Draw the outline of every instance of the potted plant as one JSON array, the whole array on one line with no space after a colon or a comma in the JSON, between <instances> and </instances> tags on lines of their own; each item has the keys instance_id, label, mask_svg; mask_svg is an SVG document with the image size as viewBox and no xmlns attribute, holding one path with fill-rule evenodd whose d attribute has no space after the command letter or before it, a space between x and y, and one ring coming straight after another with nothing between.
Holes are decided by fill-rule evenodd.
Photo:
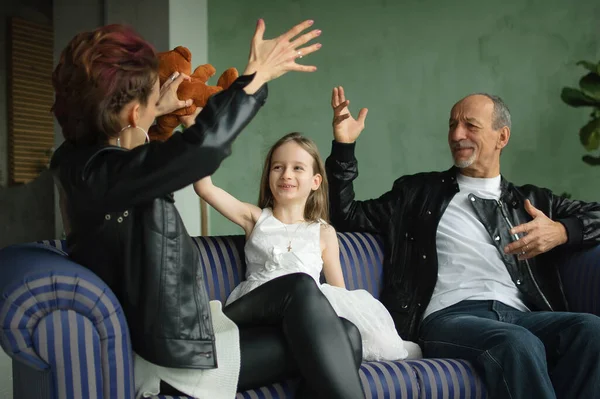
<instances>
[{"instance_id":1,"label":"potted plant","mask_svg":"<svg viewBox=\"0 0 600 399\"><path fill-rule=\"evenodd\" d=\"M562 88L561 99L567 104L574 107L591 107L592 109L588 123L579 130L580 141L587 151L594 151L599 149L600 145L600 62L596 63L585 61L580 61L576 64L582 66L589 72L579 80L579 89L568 87ZM600 165L600 156L584 155L582 160L591 165Z\"/></svg>"}]
</instances>

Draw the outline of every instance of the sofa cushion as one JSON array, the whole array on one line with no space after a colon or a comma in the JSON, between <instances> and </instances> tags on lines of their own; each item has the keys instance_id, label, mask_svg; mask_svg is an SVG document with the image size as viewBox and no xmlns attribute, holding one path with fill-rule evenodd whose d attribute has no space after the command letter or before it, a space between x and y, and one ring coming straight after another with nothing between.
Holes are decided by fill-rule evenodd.
<instances>
[{"instance_id":1,"label":"sofa cushion","mask_svg":"<svg viewBox=\"0 0 600 399\"><path fill-rule=\"evenodd\" d=\"M471 364L463 360L443 359L422 359L405 361L387 362L373 362L363 363L359 372L366 399L484 399L486 396L482 381L477 375ZM292 381L282 384L276 384L266 387L237 394L236 399L293 399L296 386ZM171 396L159 395L153 399L192 399L184 396Z\"/></svg>"}]
</instances>

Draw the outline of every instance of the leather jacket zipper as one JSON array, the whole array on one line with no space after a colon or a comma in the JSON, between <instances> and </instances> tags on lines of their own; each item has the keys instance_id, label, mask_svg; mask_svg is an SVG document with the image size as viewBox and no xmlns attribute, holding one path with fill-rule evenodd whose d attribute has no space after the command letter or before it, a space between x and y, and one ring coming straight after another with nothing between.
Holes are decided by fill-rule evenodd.
<instances>
[{"instance_id":1,"label":"leather jacket zipper","mask_svg":"<svg viewBox=\"0 0 600 399\"><path fill-rule=\"evenodd\" d=\"M533 275L529 262L526 258L524 261L525 262L528 273L536 288L536 289L541 296L545 303L552 312L554 310L544 294L543 293ZM507 214L505 211L502 201L497 200L498 205L501 211L502 215L511 230L514 227L509 219ZM517 242L520 238L517 233L512 236Z\"/></svg>"}]
</instances>

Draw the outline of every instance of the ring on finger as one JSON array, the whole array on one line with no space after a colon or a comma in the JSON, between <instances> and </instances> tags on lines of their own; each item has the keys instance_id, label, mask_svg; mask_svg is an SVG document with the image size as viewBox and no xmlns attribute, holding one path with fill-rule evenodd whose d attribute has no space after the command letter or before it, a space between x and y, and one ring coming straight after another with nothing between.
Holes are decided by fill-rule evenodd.
<instances>
[{"instance_id":1,"label":"ring on finger","mask_svg":"<svg viewBox=\"0 0 600 399\"><path fill-rule=\"evenodd\" d=\"M171 81L173 81L177 78L177 74L173 74L170 78Z\"/></svg>"},{"instance_id":2,"label":"ring on finger","mask_svg":"<svg viewBox=\"0 0 600 399\"><path fill-rule=\"evenodd\" d=\"M300 60L303 56L301 51L297 51L298 58L300 58Z\"/></svg>"}]
</instances>

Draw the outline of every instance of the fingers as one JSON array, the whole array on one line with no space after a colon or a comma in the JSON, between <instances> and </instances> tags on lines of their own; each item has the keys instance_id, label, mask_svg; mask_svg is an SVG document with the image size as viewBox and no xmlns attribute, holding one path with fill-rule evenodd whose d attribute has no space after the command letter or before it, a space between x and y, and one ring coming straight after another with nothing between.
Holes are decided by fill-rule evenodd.
<instances>
[{"instance_id":1,"label":"fingers","mask_svg":"<svg viewBox=\"0 0 600 399\"><path fill-rule=\"evenodd\" d=\"M169 86L172 86L173 90L176 91L181 83L185 80L189 80L190 78L185 74L184 74L177 72L176 71L177 75L173 80L173 76L168 80L171 80L171 83L169 83Z\"/></svg>"},{"instance_id":2,"label":"fingers","mask_svg":"<svg viewBox=\"0 0 600 399\"><path fill-rule=\"evenodd\" d=\"M335 107L334 108L334 113L335 115L339 115L343 109L349 105L349 101L345 101L345 102L339 104Z\"/></svg>"},{"instance_id":3,"label":"fingers","mask_svg":"<svg viewBox=\"0 0 600 399\"><path fill-rule=\"evenodd\" d=\"M511 255L520 254L524 252L527 252L530 248L531 241L528 241L524 238L521 239L513 242L508 245L504 248L505 253Z\"/></svg>"},{"instance_id":4,"label":"fingers","mask_svg":"<svg viewBox=\"0 0 600 399\"><path fill-rule=\"evenodd\" d=\"M305 72L314 72L318 69L317 68L316 66L307 66L294 63L288 68L288 71Z\"/></svg>"},{"instance_id":5,"label":"fingers","mask_svg":"<svg viewBox=\"0 0 600 399\"><path fill-rule=\"evenodd\" d=\"M338 94L338 88L336 87L335 86L332 90L331 104L332 108L334 108L335 109L339 103L337 98Z\"/></svg>"},{"instance_id":6,"label":"fingers","mask_svg":"<svg viewBox=\"0 0 600 399\"><path fill-rule=\"evenodd\" d=\"M317 29L316 29L301 36L292 42L291 44L293 48L297 48L305 44L311 40L321 35L322 31Z\"/></svg>"},{"instance_id":7,"label":"fingers","mask_svg":"<svg viewBox=\"0 0 600 399\"><path fill-rule=\"evenodd\" d=\"M344 115L339 115L334 117L332 125L335 126L339 124L350 117L350 114L342 114Z\"/></svg>"},{"instance_id":8,"label":"fingers","mask_svg":"<svg viewBox=\"0 0 600 399\"><path fill-rule=\"evenodd\" d=\"M540 214L544 214L536 208L531 204L530 200L526 199L525 202L525 208L528 213L534 218L541 215Z\"/></svg>"},{"instance_id":9,"label":"fingers","mask_svg":"<svg viewBox=\"0 0 600 399\"><path fill-rule=\"evenodd\" d=\"M519 260L524 260L532 258L542 253L542 252L535 250L531 250L533 251L524 251L524 253L519 254L518 257Z\"/></svg>"},{"instance_id":10,"label":"fingers","mask_svg":"<svg viewBox=\"0 0 600 399\"><path fill-rule=\"evenodd\" d=\"M190 81L191 79L187 74L181 73L176 71L164 82L160 89L161 93L162 92L168 89L173 84L175 84L174 88L177 89L180 84L184 81Z\"/></svg>"},{"instance_id":11,"label":"fingers","mask_svg":"<svg viewBox=\"0 0 600 399\"><path fill-rule=\"evenodd\" d=\"M523 233L529 233L536 226L534 225L532 220L532 222L525 223L517 226L511 229L509 232L512 235Z\"/></svg>"},{"instance_id":12,"label":"fingers","mask_svg":"<svg viewBox=\"0 0 600 399\"><path fill-rule=\"evenodd\" d=\"M342 99L343 95L343 87L341 86L337 86L332 89L332 102L331 104L334 109L340 105L341 104L345 102L345 99ZM346 103L346 107L349 103L349 100L347 105Z\"/></svg>"},{"instance_id":13,"label":"fingers","mask_svg":"<svg viewBox=\"0 0 600 399\"><path fill-rule=\"evenodd\" d=\"M319 43L317 43L310 46L300 49L296 50L292 50L295 52L293 59L300 58L313 53L321 48L323 46Z\"/></svg>"},{"instance_id":14,"label":"fingers","mask_svg":"<svg viewBox=\"0 0 600 399\"><path fill-rule=\"evenodd\" d=\"M367 118L368 109L366 108L362 108L359 112L358 118L358 122L363 125L365 124L366 116Z\"/></svg>"},{"instance_id":15,"label":"fingers","mask_svg":"<svg viewBox=\"0 0 600 399\"><path fill-rule=\"evenodd\" d=\"M263 40L264 35L266 28L264 20L262 18L257 21L257 23L254 35L252 40L255 41L259 41Z\"/></svg>"},{"instance_id":16,"label":"fingers","mask_svg":"<svg viewBox=\"0 0 600 399\"><path fill-rule=\"evenodd\" d=\"M295 26L287 32L281 35L281 38L285 40L291 41L292 39L303 31L308 28L314 24L314 20L307 20ZM260 39L262 39L262 36L260 36ZM263 29L263 34L264 32L264 27ZM258 21L262 21L262 19ZM262 24L264 25L264 21ZM258 28L257 26L257 30L258 32Z\"/></svg>"},{"instance_id":17,"label":"fingers","mask_svg":"<svg viewBox=\"0 0 600 399\"><path fill-rule=\"evenodd\" d=\"M193 100L191 99L187 99L189 100L179 100L178 105L179 108L182 108L191 106L193 104Z\"/></svg>"},{"instance_id":18,"label":"fingers","mask_svg":"<svg viewBox=\"0 0 600 399\"><path fill-rule=\"evenodd\" d=\"M173 82L180 74L179 72L174 72L170 77L166 79L160 88L160 91L161 93L167 90Z\"/></svg>"}]
</instances>

